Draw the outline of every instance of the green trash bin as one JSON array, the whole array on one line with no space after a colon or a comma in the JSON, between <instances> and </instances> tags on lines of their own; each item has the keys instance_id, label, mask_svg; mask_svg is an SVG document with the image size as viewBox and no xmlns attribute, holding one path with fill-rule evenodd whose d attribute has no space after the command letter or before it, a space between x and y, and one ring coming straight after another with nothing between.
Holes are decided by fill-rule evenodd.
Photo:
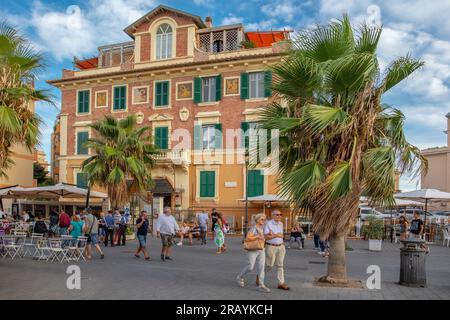
<instances>
[{"instance_id":1,"label":"green trash bin","mask_svg":"<svg viewBox=\"0 0 450 320\"><path fill-rule=\"evenodd\" d=\"M424 240L412 238L407 240L401 240L403 246L400 250L400 279L399 284L412 287L426 287L426 250L420 246L426 242Z\"/></svg>"}]
</instances>

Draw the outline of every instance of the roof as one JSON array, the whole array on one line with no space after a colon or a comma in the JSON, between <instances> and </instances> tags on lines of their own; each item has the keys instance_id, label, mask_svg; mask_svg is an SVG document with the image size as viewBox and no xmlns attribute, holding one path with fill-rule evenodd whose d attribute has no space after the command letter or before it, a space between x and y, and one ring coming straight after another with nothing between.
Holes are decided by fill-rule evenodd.
<instances>
[{"instance_id":1,"label":"roof","mask_svg":"<svg viewBox=\"0 0 450 320\"><path fill-rule=\"evenodd\" d=\"M164 178L159 178L161 179L153 179L154 183L154 187L151 191L155 196L155 194L170 195L174 192L174 190L172 186L168 180Z\"/></svg>"},{"instance_id":2,"label":"roof","mask_svg":"<svg viewBox=\"0 0 450 320\"><path fill-rule=\"evenodd\" d=\"M244 26L240 23L238 24L233 24L220 26L207 28L203 28L198 30L197 33L204 33L217 31L233 29L242 29L243 27Z\"/></svg>"},{"instance_id":3,"label":"roof","mask_svg":"<svg viewBox=\"0 0 450 320\"><path fill-rule=\"evenodd\" d=\"M191 17L197 24L200 28L206 28L206 26L201 18L201 17L187 13L187 12L176 9L163 5L159 5L159 6L155 8L136 21L134 22L124 29L124 32L128 34L130 37L134 38L133 35L133 29L137 28L140 25L148 21L147 19L152 16L162 11L169 11L182 15Z\"/></svg>"},{"instance_id":4,"label":"roof","mask_svg":"<svg viewBox=\"0 0 450 320\"><path fill-rule=\"evenodd\" d=\"M89 69L93 69L98 67L98 57L94 57L96 58L92 58L83 60L77 60L75 61L75 65L78 69L83 70Z\"/></svg>"},{"instance_id":5,"label":"roof","mask_svg":"<svg viewBox=\"0 0 450 320\"><path fill-rule=\"evenodd\" d=\"M254 32L246 32L246 35L249 41L253 42L255 45L255 47L270 47L273 43L289 39L289 33L292 31L258 31Z\"/></svg>"}]
</instances>

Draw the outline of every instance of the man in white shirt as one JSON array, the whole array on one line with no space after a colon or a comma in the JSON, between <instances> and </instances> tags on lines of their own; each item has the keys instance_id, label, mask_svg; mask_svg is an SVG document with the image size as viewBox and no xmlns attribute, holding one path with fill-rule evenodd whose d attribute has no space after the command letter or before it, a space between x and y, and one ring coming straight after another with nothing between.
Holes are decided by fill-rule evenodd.
<instances>
[{"instance_id":1,"label":"man in white shirt","mask_svg":"<svg viewBox=\"0 0 450 320\"><path fill-rule=\"evenodd\" d=\"M199 226L202 243L202 245L206 244L206 235L208 228L208 223L209 217L207 212L203 211L199 214L198 219Z\"/></svg>"},{"instance_id":2,"label":"man in white shirt","mask_svg":"<svg viewBox=\"0 0 450 320\"><path fill-rule=\"evenodd\" d=\"M173 238L179 230L179 227L175 219L171 214L171 207L164 207L164 214L159 217L157 223L156 229L158 238L161 237L162 242L161 261L170 260L174 260L170 257L171 247L174 242Z\"/></svg>"},{"instance_id":3,"label":"man in white shirt","mask_svg":"<svg viewBox=\"0 0 450 320\"><path fill-rule=\"evenodd\" d=\"M284 260L285 256L284 235L283 223L281 222L282 218L281 214L279 210L272 210L272 220L267 221L264 229L264 233L266 241L266 247L265 251L266 257L265 261L266 265L266 272L270 271L272 267L276 264L277 266L278 289L289 290L290 288L286 285L284 277ZM256 282L259 282L258 278Z\"/></svg>"}]
</instances>

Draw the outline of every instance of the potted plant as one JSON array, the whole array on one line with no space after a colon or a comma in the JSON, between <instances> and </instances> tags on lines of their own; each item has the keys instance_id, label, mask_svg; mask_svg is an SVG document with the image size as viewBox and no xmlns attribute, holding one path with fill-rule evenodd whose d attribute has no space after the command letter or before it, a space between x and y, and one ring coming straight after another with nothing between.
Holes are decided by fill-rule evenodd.
<instances>
[{"instance_id":1,"label":"potted plant","mask_svg":"<svg viewBox=\"0 0 450 320\"><path fill-rule=\"evenodd\" d=\"M383 220L378 219L374 216L369 216L366 220L368 224L364 226L364 235L366 239L369 239L369 250L372 251L381 251L382 245L382 240L384 227Z\"/></svg>"}]
</instances>

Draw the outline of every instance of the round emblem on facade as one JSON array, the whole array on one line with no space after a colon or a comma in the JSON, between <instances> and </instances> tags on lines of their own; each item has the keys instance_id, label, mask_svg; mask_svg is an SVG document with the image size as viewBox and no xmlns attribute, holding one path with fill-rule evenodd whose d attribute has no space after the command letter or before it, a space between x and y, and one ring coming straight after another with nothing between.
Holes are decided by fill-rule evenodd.
<instances>
[{"instance_id":1,"label":"round emblem on facade","mask_svg":"<svg viewBox=\"0 0 450 320\"><path fill-rule=\"evenodd\" d=\"M180 110L179 114L181 121L187 121L189 117L189 110L185 107Z\"/></svg>"},{"instance_id":2,"label":"round emblem on facade","mask_svg":"<svg viewBox=\"0 0 450 320\"><path fill-rule=\"evenodd\" d=\"M142 124L144 121L144 114L142 112L138 112L137 114L136 112L136 116L137 124Z\"/></svg>"}]
</instances>

